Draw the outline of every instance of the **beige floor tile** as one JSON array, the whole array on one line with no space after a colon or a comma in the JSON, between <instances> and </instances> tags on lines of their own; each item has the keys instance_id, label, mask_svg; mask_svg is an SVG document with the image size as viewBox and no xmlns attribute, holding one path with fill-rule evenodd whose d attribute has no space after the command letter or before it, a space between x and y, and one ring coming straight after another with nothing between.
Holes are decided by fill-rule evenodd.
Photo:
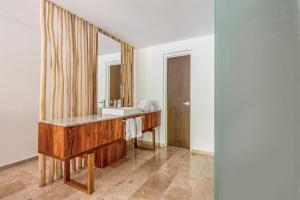
<instances>
[{"instance_id":1,"label":"beige floor tile","mask_svg":"<svg viewBox=\"0 0 300 200\"><path fill-rule=\"evenodd\" d=\"M95 169L95 191L92 195L88 195L72 188L64 184L62 179L53 181L55 183L48 184L42 188L38 188L38 164L37 160L27 162L21 165L0 171L0 199L9 200L16 200L20 199L31 200L49 199L54 200L66 199L71 200L83 200L87 199L98 200L123 200L130 199L147 200L162 199L167 200L186 199L209 200L213 200L213 158L208 156L191 155L188 150L174 147L163 147L157 149L156 152L138 149L128 151L127 156L123 159L103 169ZM87 170L83 169L78 172L72 174L72 178L85 183L86 181Z\"/></svg>"}]
</instances>

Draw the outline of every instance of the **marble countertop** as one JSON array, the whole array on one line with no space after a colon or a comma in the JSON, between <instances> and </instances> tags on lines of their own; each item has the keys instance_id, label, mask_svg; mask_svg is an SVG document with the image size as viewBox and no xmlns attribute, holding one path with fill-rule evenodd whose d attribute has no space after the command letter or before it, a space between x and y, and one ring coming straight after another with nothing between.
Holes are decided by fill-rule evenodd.
<instances>
[{"instance_id":1,"label":"marble countertop","mask_svg":"<svg viewBox=\"0 0 300 200\"><path fill-rule=\"evenodd\" d=\"M82 124L91 123L95 122L108 120L122 118L138 115L143 114L151 113L161 111L159 110L152 110L154 111L142 112L143 111L133 114L125 115L119 116L121 115L106 115L100 114L77 117L73 117L64 119L42 120L38 122L43 123L59 126L68 127Z\"/></svg>"}]
</instances>

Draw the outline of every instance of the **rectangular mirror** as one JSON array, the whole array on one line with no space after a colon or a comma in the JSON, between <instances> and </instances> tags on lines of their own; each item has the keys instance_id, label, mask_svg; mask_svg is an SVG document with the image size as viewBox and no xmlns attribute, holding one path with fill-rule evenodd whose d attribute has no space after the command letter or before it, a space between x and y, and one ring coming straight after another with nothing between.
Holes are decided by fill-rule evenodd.
<instances>
[{"instance_id":1,"label":"rectangular mirror","mask_svg":"<svg viewBox=\"0 0 300 200\"><path fill-rule=\"evenodd\" d=\"M101 114L101 109L104 107L117 107L121 100L121 44L118 42L100 33L99 32L98 39L99 44L98 49L98 106L98 110Z\"/></svg>"}]
</instances>

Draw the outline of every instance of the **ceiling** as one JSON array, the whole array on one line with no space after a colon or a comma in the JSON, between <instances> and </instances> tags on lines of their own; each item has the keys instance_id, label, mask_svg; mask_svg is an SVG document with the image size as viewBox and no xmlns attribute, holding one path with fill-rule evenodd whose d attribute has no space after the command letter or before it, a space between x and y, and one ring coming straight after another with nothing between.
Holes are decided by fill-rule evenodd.
<instances>
[{"instance_id":1,"label":"ceiling","mask_svg":"<svg viewBox=\"0 0 300 200\"><path fill-rule=\"evenodd\" d=\"M213 26L214 22L213 13L214 9L213 0L84 0L51 0L62 7L71 11L104 29L105 30L112 33L117 36L138 48L146 47L174 41L186 39L213 33Z\"/></svg>"},{"instance_id":2,"label":"ceiling","mask_svg":"<svg viewBox=\"0 0 300 200\"><path fill-rule=\"evenodd\" d=\"M99 34L98 37L98 41L99 45L98 52L99 55L103 55L115 53L120 53L121 51L121 44L118 42L102 34Z\"/></svg>"},{"instance_id":3,"label":"ceiling","mask_svg":"<svg viewBox=\"0 0 300 200\"><path fill-rule=\"evenodd\" d=\"M144 0L79 0L50 0L57 4L118 37L131 44L137 48L141 48L195 37L214 33L214 9L213 0L152 0L148 1ZM0 16L15 20L39 29L39 0L11 0L3 2L0 8Z\"/></svg>"}]
</instances>

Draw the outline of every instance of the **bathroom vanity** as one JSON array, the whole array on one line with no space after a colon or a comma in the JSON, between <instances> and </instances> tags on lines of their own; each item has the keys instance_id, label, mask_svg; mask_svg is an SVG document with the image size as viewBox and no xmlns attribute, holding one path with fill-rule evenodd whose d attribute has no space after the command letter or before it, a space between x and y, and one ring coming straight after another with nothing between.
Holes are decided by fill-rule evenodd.
<instances>
[{"instance_id":1,"label":"bathroom vanity","mask_svg":"<svg viewBox=\"0 0 300 200\"><path fill-rule=\"evenodd\" d=\"M126 155L126 145L125 124L125 120L129 118L142 117L142 132L151 131L153 135L153 147L155 151L155 128L160 126L160 111L156 111L148 112L142 112L120 116L112 115L95 115L72 118L61 120L47 120L39 122L38 133L38 152L47 156L49 156L59 160L64 161L64 182L69 185L89 194L93 192L94 188L94 166L102 168L122 158ZM76 182L70 178L70 160L76 157L82 157L86 158L88 166L88 180L86 185ZM137 147L137 141L135 138L135 147Z\"/></svg>"}]
</instances>

